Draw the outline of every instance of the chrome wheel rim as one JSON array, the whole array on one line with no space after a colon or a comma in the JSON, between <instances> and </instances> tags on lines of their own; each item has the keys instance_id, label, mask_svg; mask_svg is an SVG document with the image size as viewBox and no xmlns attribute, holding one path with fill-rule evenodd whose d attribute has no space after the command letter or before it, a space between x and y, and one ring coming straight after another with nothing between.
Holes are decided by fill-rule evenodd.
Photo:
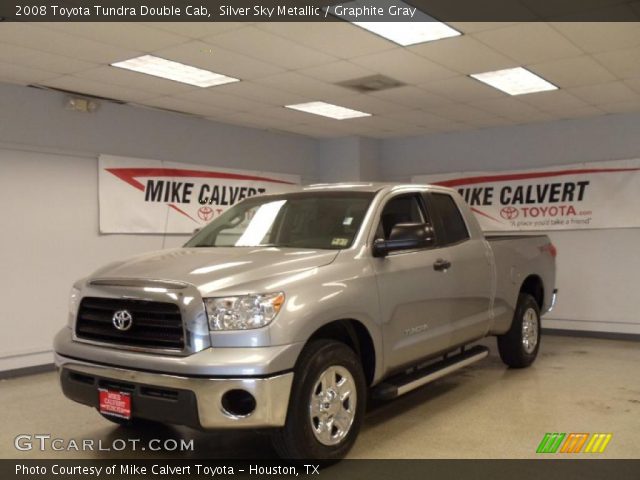
<instances>
[{"instance_id":1,"label":"chrome wheel rim","mask_svg":"<svg viewBox=\"0 0 640 480\"><path fill-rule=\"evenodd\" d=\"M537 314L533 308L528 308L523 315L522 332L522 341L523 347L526 353L529 354L533 353L538 343L538 327Z\"/></svg>"},{"instance_id":2,"label":"chrome wheel rim","mask_svg":"<svg viewBox=\"0 0 640 480\"><path fill-rule=\"evenodd\" d=\"M353 377L346 368L339 366L330 366L318 377L311 394L309 409L309 413L312 430L316 439L325 446L332 446L338 444L348 435L355 417L357 398L356 386Z\"/></svg>"}]
</instances>

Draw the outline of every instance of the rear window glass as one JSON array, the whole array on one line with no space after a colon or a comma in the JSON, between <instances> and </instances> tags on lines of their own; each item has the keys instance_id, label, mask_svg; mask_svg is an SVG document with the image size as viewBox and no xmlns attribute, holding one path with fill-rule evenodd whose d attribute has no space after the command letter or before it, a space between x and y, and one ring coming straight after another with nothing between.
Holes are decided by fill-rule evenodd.
<instances>
[{"instance_id":1,"label":"rear window glass","mask_svg":"<svg viewBox=\"0 0 640 480\"><path fill-rule=\"evenodd\" d=\"M443 238L441 238L441 243L446 244L451 244L460 242L469 238L469 234L462 216L454 200L450 195L441 193L433 193L430 195L433 207L439 214L443 225Z\"/></svg>"}]
</instances>

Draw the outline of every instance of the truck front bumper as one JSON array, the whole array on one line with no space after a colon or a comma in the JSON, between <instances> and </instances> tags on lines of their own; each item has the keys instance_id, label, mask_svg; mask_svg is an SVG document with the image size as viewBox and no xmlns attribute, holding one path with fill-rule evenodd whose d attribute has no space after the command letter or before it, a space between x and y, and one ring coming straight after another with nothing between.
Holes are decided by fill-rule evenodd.
<instances>
[{"instance_id":1,"label":"truck front bumper","mask_svg":"<svg viewBox=\"0 0 640 480\"><path fill-rule=\"evenodd\" d=\"M171 424L186 425L196 428L211 429L280 427L285 423L293 377L292 372L263 377L213 378L156 373L93 363L65 356L55 353L55 363L59 370L61 384L65 396L77 402L97 408L99 403L99 388L105 388L130 392L132 400L132 418L142 418Z\"/></svg>"}]
</instances>

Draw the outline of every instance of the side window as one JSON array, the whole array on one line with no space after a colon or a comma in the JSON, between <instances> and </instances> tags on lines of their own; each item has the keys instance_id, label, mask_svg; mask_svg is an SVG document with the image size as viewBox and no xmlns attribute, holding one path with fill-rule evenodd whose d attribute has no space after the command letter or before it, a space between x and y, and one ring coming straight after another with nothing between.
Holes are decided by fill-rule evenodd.
<instances>
[{"instance_id":1,"label":"side window","mask_svg":"<svg viewBox=\"0 0 640 480\"><path fill-rule=\"evenodd\" d=\"M463 218L454 200L450 195L443 193L432 193L427 196L431 206L440 218L441 226L441 233L439 236L441 245L447 245L457 243L465 240L469 238L469 233Z\"/></svg>"},{"instance_id":2,"label":"side window","mask_svg":"<svg viewBox=\"0 0 640 480\"><path fill-rule=\"evenodd\" d=\"M385 206L382 212L378 229L376 233L376 237L388 240L392 230L395 225L403 223L424 223L425 221L417 195L402 195L391 199Z\"/></svg>"}]
</instances>

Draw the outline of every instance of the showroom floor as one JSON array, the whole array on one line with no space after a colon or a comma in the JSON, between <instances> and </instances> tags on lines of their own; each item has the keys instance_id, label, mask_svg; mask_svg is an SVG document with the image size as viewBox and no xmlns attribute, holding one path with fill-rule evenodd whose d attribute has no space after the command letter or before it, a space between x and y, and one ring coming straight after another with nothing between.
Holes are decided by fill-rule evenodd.
<instances>
[{"instance_id":1,"label":"showroom floor","mask_svg":"<svg viewBox=\"0 0 640 480\"><path fill-rule=\"evenodd\" d=\"M350 455L351 458L533 458L538 444L546 432L567 432L612 433L613 437L606 451L600 458L638 458L637 433L640 429L640 385L638 373L640 350L638 342L551 336L544 336L539 360L528 370L506 370L497 355L494 341L490 340L492 355L482 362L391 402L370 406L362 433ZM195 438L196 452L222 458L273 457L267 436L244 432L206 434L182 428L153 427L139 433L113 426L90 409L73 403L61 395L54 372L0 381L0 405L10 406L20 404L21 408L3 412L0 439L0 458L69 457L78 458L78 453L18 452L13 448L13 439L20 434L46 434L67 439L102 439L105 444L119 438ZM83 455L100 458L125 455L121 453L91 452ZM127 452L129 458L151 456L150 452ZM589 453L578 456L593 458Z\"/></svg>"}]
</instances>

